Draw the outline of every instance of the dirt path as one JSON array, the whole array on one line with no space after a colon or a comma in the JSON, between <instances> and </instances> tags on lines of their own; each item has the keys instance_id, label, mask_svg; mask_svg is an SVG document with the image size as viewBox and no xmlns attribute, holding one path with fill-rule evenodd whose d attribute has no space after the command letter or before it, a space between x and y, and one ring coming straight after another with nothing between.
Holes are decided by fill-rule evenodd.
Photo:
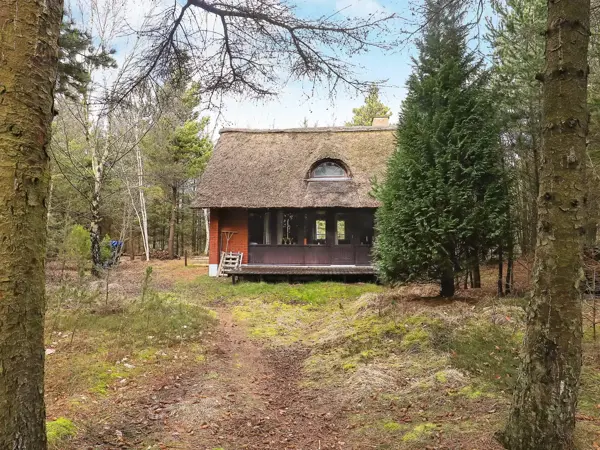
<instances>
[{"instance_id":1,"label":"dirt path","mask_svg":"<svg viewBox=\"0 0 600 450\"><path fill-rule=\"evenodd\" d=\"M306 350L299 348L265 348L248 338L246 330L234 322L228 309L220 309L219 314L220 322L215 341L205 364L199 366L200 373L192 373L180 380L180 388L167 396L181 400L170 404L163 410L164 424L163 436L171 434L179 444L174 448L197 449L304 449L309 450L347 448L341 436L346 425L340 414L331 410L331 402L310 389L302 389L299 384L302 363L307 354Z\"/></svg>"}]
</instances>

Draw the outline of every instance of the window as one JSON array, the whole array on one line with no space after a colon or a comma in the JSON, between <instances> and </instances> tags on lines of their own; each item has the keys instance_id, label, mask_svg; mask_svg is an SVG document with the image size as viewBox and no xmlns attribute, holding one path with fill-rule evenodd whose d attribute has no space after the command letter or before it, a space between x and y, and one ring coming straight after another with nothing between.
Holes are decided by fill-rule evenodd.
<instances>
[{"instance_id":1,"label":"window","mask_svg":"<svg viewBox=\"0 0 600 450\"><path fill-rule=\"evenodd\" d=\"M317 219L315 223L316 223L315 237L316 241L325 241L326 239L326 220L322 219Z\"/></svg>"},{"instance_id":2,"label":"window","mask_svg":"<svg viewBox=\"0 0 600 450\"><path fill-rule=\"evenodd\" d=\"M269 212L249 212L248 223L249 241L249 245L270 244L270 228L269 226L270 216Z\"/></svg>"},{"instance_id":3,"label":"window","mask_svg":"<svg viewBox=\"0 0 600 450\"><path fill-rule=\"evenodd\" d=\"M352 224L354 221L354 215L351 216L347 214L343 213L337 213L336 216L336 232L335 241L336 245L343 245L352 243L352 236L354 227Z\"/></svg>"},{"instance_id":4,"label":"window","mask_svg":"<svg viewBox=\"0 0 600 450\"><path fill-rule=\"evenodd\" d=\"M339 220L338 218L337 223L337 240L340 241L344 241L346 238L346 225L345 220Z\"/></svg>"},{"instance_id":5,"label":"window","mask_svg":"<svg viewBox=\"0 0 600 450\"><path fill-rule=\"evenodd\" d=\"M340 163L333 161L323 161L315 165L310 174L310 179L322 179L326 178L343 179L347 179L348 175L344 167Z\"/></svg>"},{"instance_id":6,"label":"window","mask_svg":"<svg viewBox=\"0 0 600 450\"><path fill-rule=\"evenodd\" d=\"M280 211L278 213L278 221L279 225L277 230L278 236L278 245L299 245L299 236L301 236L302 226L302 220L303 216L301 214L287 211Z\"/></svg>"}]
</instances>

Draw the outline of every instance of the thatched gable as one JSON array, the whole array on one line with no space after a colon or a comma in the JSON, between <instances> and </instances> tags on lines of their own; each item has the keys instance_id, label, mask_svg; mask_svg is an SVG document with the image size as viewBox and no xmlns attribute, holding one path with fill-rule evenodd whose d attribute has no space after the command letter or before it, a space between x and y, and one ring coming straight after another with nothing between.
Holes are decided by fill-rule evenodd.
<instances>
[{"instance_id":1,"label":"thatched gable","mask_svg":"<svg viewBox=\"0 0 600 450\"><path fill-rule=\"evenodd\" d=\"M268 130L223 129L212 158L198 185L198 193L194 207L285 208L330 207L347 207L354 208L377 207L378 203L370 194L372 190L371 180L374 176L380 179L384 174L387 161L395 147L394 127L342 127L336 128L312 128ZM326 159L341 160L352 175L349 181L307 181L307 177L312 166L317 162Z\"/></svg>"}]
</instances>

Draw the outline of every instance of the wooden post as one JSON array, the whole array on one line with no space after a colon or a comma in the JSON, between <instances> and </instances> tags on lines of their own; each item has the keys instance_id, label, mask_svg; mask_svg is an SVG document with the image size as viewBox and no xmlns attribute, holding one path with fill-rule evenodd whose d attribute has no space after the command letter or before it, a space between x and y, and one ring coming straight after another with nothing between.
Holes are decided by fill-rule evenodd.
<instances>
[{"instance_id":1,"label":"wooden post","mask_svg":"<svg viewBox=\"0 0 600 450\"><path fill-rule=\"evenodd\" d=\"M186 268L188 265L188 257L187 250L184 250L184 262Z\"/></svg>"}]
</instances>

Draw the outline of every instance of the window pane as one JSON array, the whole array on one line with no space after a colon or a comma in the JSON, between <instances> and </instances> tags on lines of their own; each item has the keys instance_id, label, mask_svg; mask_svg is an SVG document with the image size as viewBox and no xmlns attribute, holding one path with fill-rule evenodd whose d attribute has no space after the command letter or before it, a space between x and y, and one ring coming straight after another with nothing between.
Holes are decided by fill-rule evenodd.
<instances>
[{"instance_id":1,"label":"window pane","mask_svg":"<svg viewBox=\"0 0 600 450\"><path fill-rule=\"evenodd\" d=\"M338 241L342 241L346 239L346 230L345 221L343 220L338 220L337 223L337 237Z\"/></svg>"},{"instance_id":2,"label":"window pane","mask_svg":"<svg viewBox=\"0 0 600 450\"><path fill-rule=\"evenodd\" d=\"M316 230L315 237L316 235L316 240L326 240L326 221L324 220L316 220Z\"/></svg>"},{"instance_id":3,"label":"window pane","mask_svg":"<svg viewBox=\"0 0 600 450\"><path fill-rule=\"evenodd\" d=\"M287 245L297 245L300 228L301 223L299 214L292 213L288 212L284 212L281 217L282 217L281 230L281 240L280 244Z\"/></svg>"},{"instance_id":4,"label":"window pane","mask_svg":"<svg viewBox=\"0 0 600 450\"><path fill-rule=\"evenodd\" d=\"M313 171L312 176L317 178L320 177L346 177L346 173L344 169L339 165L333 162L329 161L330 162L324 162L318 165Z\"/></svg>"},{"instance_id":5,"label":"window pane","mask_svg":"<svg viewBox=\"0 0 600 450\"><path fill-rule=\"evenodd\" d=\"M248 222L249 242L252 246L252 244L263 244L264 234L264 213L250 213L249 215Z\"/></svg>"}]
</instances>

